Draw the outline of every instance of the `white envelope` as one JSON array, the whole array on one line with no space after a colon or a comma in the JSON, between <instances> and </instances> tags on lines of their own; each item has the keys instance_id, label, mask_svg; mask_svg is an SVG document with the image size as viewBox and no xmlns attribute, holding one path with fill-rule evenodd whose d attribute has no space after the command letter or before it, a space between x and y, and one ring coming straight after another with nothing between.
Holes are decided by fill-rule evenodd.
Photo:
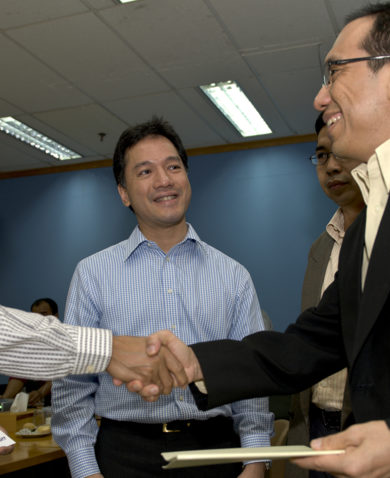
<instances>
[{"instance_id":1,"label":"white envelope","mask_svg":"<svg viewBox=\"0 0 390 478\"><path fill-rule=\"evenodd\" d=\"M341 454L346 452L343 450L327 450L319 451L306 446L273 446L269 447L247 448L216 449L170 452L161 453L162 457L169 463L162 468L168 469L209 465L231 463L253 460L269 460L305 457L318 455Z\"/></svg>"}]
</instances>

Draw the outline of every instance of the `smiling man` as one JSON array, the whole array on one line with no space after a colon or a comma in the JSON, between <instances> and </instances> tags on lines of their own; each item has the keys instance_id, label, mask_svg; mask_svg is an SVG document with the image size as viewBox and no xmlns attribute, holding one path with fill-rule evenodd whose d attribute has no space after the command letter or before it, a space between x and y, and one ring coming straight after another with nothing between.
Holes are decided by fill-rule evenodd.
<instances>
[{"instance_id":1,"label":"smiling man","mask_svg":"<svg viewBox=\"0 0 390 478\"><path fill-rule=\"evenodd\" d=\"M348 366L348 383L352 407L352 417L357 423L344 431L312 442L313 447L321 449L345 449L345 454L295 460L303 467L326 471L338 477L390 478L390 206L390 2L368 5L350 16L326 58L324 83L315 99L315 107L322 112L331 140L333 153L340 159L362 161L352 172L367 206L348 229L340 252L339 269L334 281L325 292L317 308L306 310L284 333L264 332L252 335L240 342L226 341L199 343L188 348L167 331L150 339L150 352L161 343L170 348L184 365L190 381L205 379L208 394L201 395L194 388L200 408L208 409L230 401L256 396L297 392ZM153 387L140 392L151 399Z\"/></svg>"},{"instance_id":2,"label":"smiling man","mask_svg":"<svg viewBox=\"0 0 390 478\"><path fill-rule=\"evenodd\" d=\"M123 204L134 212L138 222L129 239L85 259L78 265L71 283L65 315L68 323L106 328L123 335L147 335L163 328L171 329L186 343L223 338L240 339L247 334L264 328L258 300L249 274L241 265L200 240L192 226L187 223L185 217L191 198L191 189L187 174L187 156L181 141L170 125L155 117L150 121L128 129L119 138L113 161L114 173ZM245 446L268 446L272 431L273 414L269 413L267 399L248 400L217 408L209 412L199 411L189 390L176 389L153 404L144 403L136 394L129 394L125 387L117 388L104 374L82 378L71 377L53 385L53 433L57 442L66 451L73 478L96 477L112 477L153 478L166 475L160 453L164 451ZM263 478L265 463L249 463L243 470L240 464L201 468L201 477ZM199 470L191 469L175 471L171 476L190 477L199 475ZM94 417L95 413L103 418L99 429Z\"/></svg>"}]
</instances>

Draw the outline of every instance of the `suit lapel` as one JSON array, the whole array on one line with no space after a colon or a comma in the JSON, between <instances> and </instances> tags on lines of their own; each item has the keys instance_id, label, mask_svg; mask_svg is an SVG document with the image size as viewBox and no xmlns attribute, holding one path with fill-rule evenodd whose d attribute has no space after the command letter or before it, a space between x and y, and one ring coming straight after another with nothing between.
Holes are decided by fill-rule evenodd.
<instances>
[{"instance_id":1,"label":"suit lapel","mask_svg":"<svg viewBox=\"0 0 390 478\"><path fill-rule=\"evenodd\" d=\"M367 273L364 290L361 301L354 348L353 359L355 359L389 296L390 290L390 198L387 203L378 231L371 256Z\"/></svg>"},{"instance_id":2,"label":"suit lapel","mask_svg":"<svg viewBox=\"0 0 390 478\"><path fill-rule=\"evenodd\" d=\"M339 264L339 275L338 279L342 320L341 319L342 332L349 364L353 359L355 340L361 295L361 268L364 243L364 236L366 217L366 209L364 208L346 233L340 253Z\"/></svg>"}]
</instances>

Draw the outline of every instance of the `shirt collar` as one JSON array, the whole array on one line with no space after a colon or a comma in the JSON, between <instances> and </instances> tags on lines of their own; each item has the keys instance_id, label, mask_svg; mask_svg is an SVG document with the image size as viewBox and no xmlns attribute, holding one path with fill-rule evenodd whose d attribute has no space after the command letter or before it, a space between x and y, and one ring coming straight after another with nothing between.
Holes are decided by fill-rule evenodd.
<instances>
[{"instance_id":1,"label":"shirt collar","mask_svg":"<svg viewBox=\"0 0 390 478\"><path fill-rule=\"evenodd\" d=\"M326 231L335 242L341 245L343 239L345 234L344 225L344 216L341 209L339 207L333 216L326 226Z\"/></svg>"},{"instance_id":2,"label":"shirt collar","mask_svg":"<svg viewBox=\"0 0 390 478\"><path fill-rule=\"evenodd\" d=\"M376 149L376 155L378 159L380 169L385 186L388 193L390 192L390 138Z\"/></svg>"},{"instance_id":3,"label":"shirt collar","mask_svg":"<svg viewBox=\"0 0 390 478\"><path fill-rule=\"evenodd\" d=\"M370 188L369 171L373 167L373 163L377 162L385 186L388 193L390 193L390 139L389 139L376 148L375 153L372 155L367 163L362 163L350 172L361 190L364 201L367 205Z\"/></svg>"},{"instance_id":4,"label":"shirt collar","mask_svg":"<svg viewBox=\"0 0 390 478\"><path fill-rule=\"evenodd\" d=\"M155 244L154 242L148 241L139 228L138 224L133 230L131 235L125 243L124 256L124 260L131 256L135 250L142 244L147 243ZM190 223L187 223L188 229L185 238L178 244L175 247L180 244L183 244L188 241L191 241L199 245L201 250L204 252L206 252L205 246Z\"/></svg>"}]
</instances>

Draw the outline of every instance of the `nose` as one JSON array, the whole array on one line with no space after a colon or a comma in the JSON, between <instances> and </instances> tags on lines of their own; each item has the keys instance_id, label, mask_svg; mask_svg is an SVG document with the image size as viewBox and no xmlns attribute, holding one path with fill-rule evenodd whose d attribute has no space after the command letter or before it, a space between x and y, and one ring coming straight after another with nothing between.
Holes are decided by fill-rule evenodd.
<instances>
[{"instance_id":1,"label":"nose","mask_svg":"<svg viewBox=\"0 0 390 478\"><path fill-rule=\"evenodd\" d=\"M330 154L330 155L326 164L326 171L329 175L330 174L337 172L337 173L341 171L342 168L341 167L340 163L336 158L334 154Z\"/></svg>"},{"instance_id":2,"label":"nose","mask_svg":"<svg viewBox=\"0 0 390 478\"><path fill-rule=\"evenodd\" d=\"M318 92L315 98L313 103L316 110L321 111L325 110L326 107L330 104L331 100L330 94L329 91L329 87L327 87L323 85Z\"/></svg>"},{"instance_id":3,"label":"nose","mask_svg":"<svg viewBox=\"0 0 390 478\"><path fill-rule=\"evenodd\" d=\"M172 181L168 171L164 168L160 168L156 171L154 187L157 188L162 187L166 187L172 185Z\"/></svg>"}]
</instances>

